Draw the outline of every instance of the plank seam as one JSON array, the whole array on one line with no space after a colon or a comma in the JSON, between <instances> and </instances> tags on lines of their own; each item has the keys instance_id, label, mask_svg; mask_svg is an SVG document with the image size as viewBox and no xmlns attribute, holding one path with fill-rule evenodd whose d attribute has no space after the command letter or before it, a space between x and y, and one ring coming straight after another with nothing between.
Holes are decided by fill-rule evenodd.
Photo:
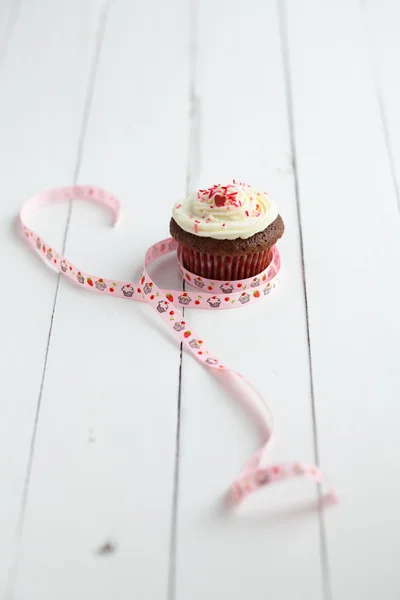
<instances>
[{"instance_id":1,"label":"plank seam","mask_svg":"<svg viewBox=\"0 0 400 600\"><path fill-rule=\"evenodd\" d=\"M364 24L364 29L367 47L369 51L370 57L371 76L375 94L379 116L383 134L385 150L388 158L389 168L399 213L400 215L400 188L396 170L390 133L387 116L386 107L383 97L375 60L373 58L373 52L370 43L371 38L373 38L373 33L369 31L368 9L367 2L364 1L359 7L362 12Z\"/></svg>"},{"instance_id":2,"label":"plank seam","mask_svg":"<svg viewBox=\"0 0 400 600\"><path fill-rule=\"evenodd\" d=\"M189 74L188 97L189 105L188 128L188 148L186 166L186 196L190 193L193 180L193 159L198 160L199 151L195 133L197 118L197 99L196 92L197 70L197 26L198 0L191 0L190 6L189 59ZM178 384L177 413L177 419L175 445L174 486L172 500L171 522L169 556L167 592L167 600L176 600L177 548L177 535L179 503L180 461L181 437L182 380L183 368L183 343L180 347L180 358ZM183 290L185 290L185 281L183 281ZM182 313L183 317L185 312L183 307Z\"/></svg>"},{"instance_id":3,"label":"plank seam","mask_svg":"<svg viewBox=\"0 0 400 600\"><path fill-rule=\"evenodd\" d=\"M294 111L289 43L287 25L287 19L286 0L276 0L276 7L278 16L283 76L285 92L289 139L293 171L294 188L299 232L301 264L306 326L311 405L311 413L313 428L314 462L320 468L320 459L318 438L314 381L313 376L313 368L309 313L307 283L305 263L299 180L297 161L298 156L295 136ZM319 509L319 533L321 568L323 580L323 590L325 600L332 600L328 551L327 546L327 536L322 508L322 490L318 485Z\"/></svg>"},{"instance_id":4,"label":"plank seam","mask_svg":"<svg viewBox=\"0 0 400 600\"><path fill-rule=\"evenodd\" d=\"M88 81L80 130L76 159L73 176L73 184L77 183L81 166L85 140L100 58L109 11L113 0L106 0L100 12L97 32L95 37L94 50L89 72ZM22 537L29 491L39 421L50 347L61 278L59 273L57 280L46 347L42 374L35 415L26 470L16 535L18 539ZM8 598L12 598L16 574L16 562L10 569L7 585ZM72 214L72 201L70 201L63 239L62 253L64 254L67 240L68 232Z\"/></svg>"}]
</instances>

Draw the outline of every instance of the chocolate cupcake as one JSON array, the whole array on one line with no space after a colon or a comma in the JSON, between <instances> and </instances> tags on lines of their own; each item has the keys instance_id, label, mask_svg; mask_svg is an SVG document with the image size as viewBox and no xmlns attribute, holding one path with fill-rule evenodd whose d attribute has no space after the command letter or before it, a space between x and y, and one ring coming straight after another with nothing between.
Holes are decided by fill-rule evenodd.
<instances>
[{"instance_id":1,"label":"chocolate cupcake","mask_svg":"<svg viewBox=\"0 0 400 600\"><path fill-rule=\"evenodd\" d=\"M220 280L232 281L254 276L266 269L271 259L270 250L284 233L284 225L275 205L266 193L254 189L248 185L234 182L229 185L215 185L208 189L191 194L182 202L176 203L173 209L173 216L170 223L170 233L179 244L182 263L184 268L201 277Z\"/></svg>"}]
</instances>

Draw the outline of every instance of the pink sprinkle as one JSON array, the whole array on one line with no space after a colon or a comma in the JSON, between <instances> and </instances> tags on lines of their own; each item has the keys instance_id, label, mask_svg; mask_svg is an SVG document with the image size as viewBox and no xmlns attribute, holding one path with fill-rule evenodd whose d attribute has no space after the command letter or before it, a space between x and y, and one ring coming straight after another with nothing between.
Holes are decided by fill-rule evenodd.
<instances>
[{"instance_id":1,"label":"pink sprinkle","mask_svg":"<svg viewBox=\"0 0 400 600\"><path fill-rule=\"evenodd\" d=\"M194 222L199 224L201 222L198 220L194 220L196 221Z\"/></svg>"},{"instance_id":2,"label":"pink sprinkle","mask_svg":"<svg viewBox=\"0 0 400 600\"><path fill-rule=\"evenodd\" d=\"M178 209L181 208L182 204L178 204L176 208Z\"/></svg>"},{"instance_id":3,"label":"pink sprinkle","mask_svg":"<svg viewBox=\"0 0 400 600\"><path fill-rule=\"evenodd\" d=\"M246 209L245 213L248 218L249 214L249 213Z\"/></svg>"},{"instance_id":4,"label":"pink sprinkle","mask_svg":"<svg viewBox=\"0 0 400 600\"><path fill-rule=\"evenodd\" d=\"M194 228L195 233L197 234L199 230L197 223L195 223Z\"/></svg>"},{"instance_id":5,"label":"pink sprinkle","mask_svg":"<svg viewBox=\"0 0 400 600\"><path fill-rule=\"evenodd\" d=\"M209 217L206 221L206 223L209 223L211 220Z\"/></svg>"}]
</instances>

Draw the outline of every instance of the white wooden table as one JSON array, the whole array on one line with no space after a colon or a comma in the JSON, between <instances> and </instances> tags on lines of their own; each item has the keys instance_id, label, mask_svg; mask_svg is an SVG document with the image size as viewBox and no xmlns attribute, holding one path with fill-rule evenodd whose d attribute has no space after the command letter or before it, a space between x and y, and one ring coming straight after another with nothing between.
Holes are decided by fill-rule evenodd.
<instances>
[{"instance_id":1,"label":"white wooden table","mask_svg":"<svg viewBox=\"0 0 400 600\"><path fill-rule=\"evenodd\" d=\"M0 507L0 599L12 600L244 600L307 600L400 599L400 503L400 318L400 206L399 191L400 163L400 10L398 0L135 0L0 0L0 258L1 270ZM276 419L277 437L270 457L318 462L334 483L341 504L324 512L303 510L317 496L316 486L299 481L262 490L233 515L220 510L220 498L260 440L256 429L222 387L189 356L181 354L147 306L86 294L55 275L30 254L16 231L15 218L24 199L42 189L77 182L101 185L120 196L125 213L120 229L111 230L106 212L89 205L58 206L35 216L33 225L59 249L65 238L67 257L91 271L122 279L136 277L149 244L166 236L172 203L190 190L234 178L264 187L274 194L287 227L281 247L283 266L281 287L266 303L239 311L189 312L190 321L228 365L239 369L266 395ZM181 285L175 271L161 268L155 276L161 284Z\"/></svg>"}]
</instances>

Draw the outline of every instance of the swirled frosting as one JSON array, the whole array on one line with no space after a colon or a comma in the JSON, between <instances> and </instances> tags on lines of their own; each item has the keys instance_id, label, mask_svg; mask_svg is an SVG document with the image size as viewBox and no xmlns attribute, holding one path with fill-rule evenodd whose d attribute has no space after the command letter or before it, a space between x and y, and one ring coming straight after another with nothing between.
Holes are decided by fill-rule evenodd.
<instances>
[{"instance_id":1,"label":"swirled frosting","mask_svg":"<svg viewBox=\"0 0 400 600\"><path fill-rule=\"evenodd\" d=\"M267 193L259 191L244 183L238 183L234 181L231 185L215 185L208 189L189 194L183 202L176 203L173 209L173 217L176 222L184 231L203 237L210 237L216 239L235 239L239 238L246 239L267 228L278 217L278 209Z\"/></svg>"}]
</instances>

